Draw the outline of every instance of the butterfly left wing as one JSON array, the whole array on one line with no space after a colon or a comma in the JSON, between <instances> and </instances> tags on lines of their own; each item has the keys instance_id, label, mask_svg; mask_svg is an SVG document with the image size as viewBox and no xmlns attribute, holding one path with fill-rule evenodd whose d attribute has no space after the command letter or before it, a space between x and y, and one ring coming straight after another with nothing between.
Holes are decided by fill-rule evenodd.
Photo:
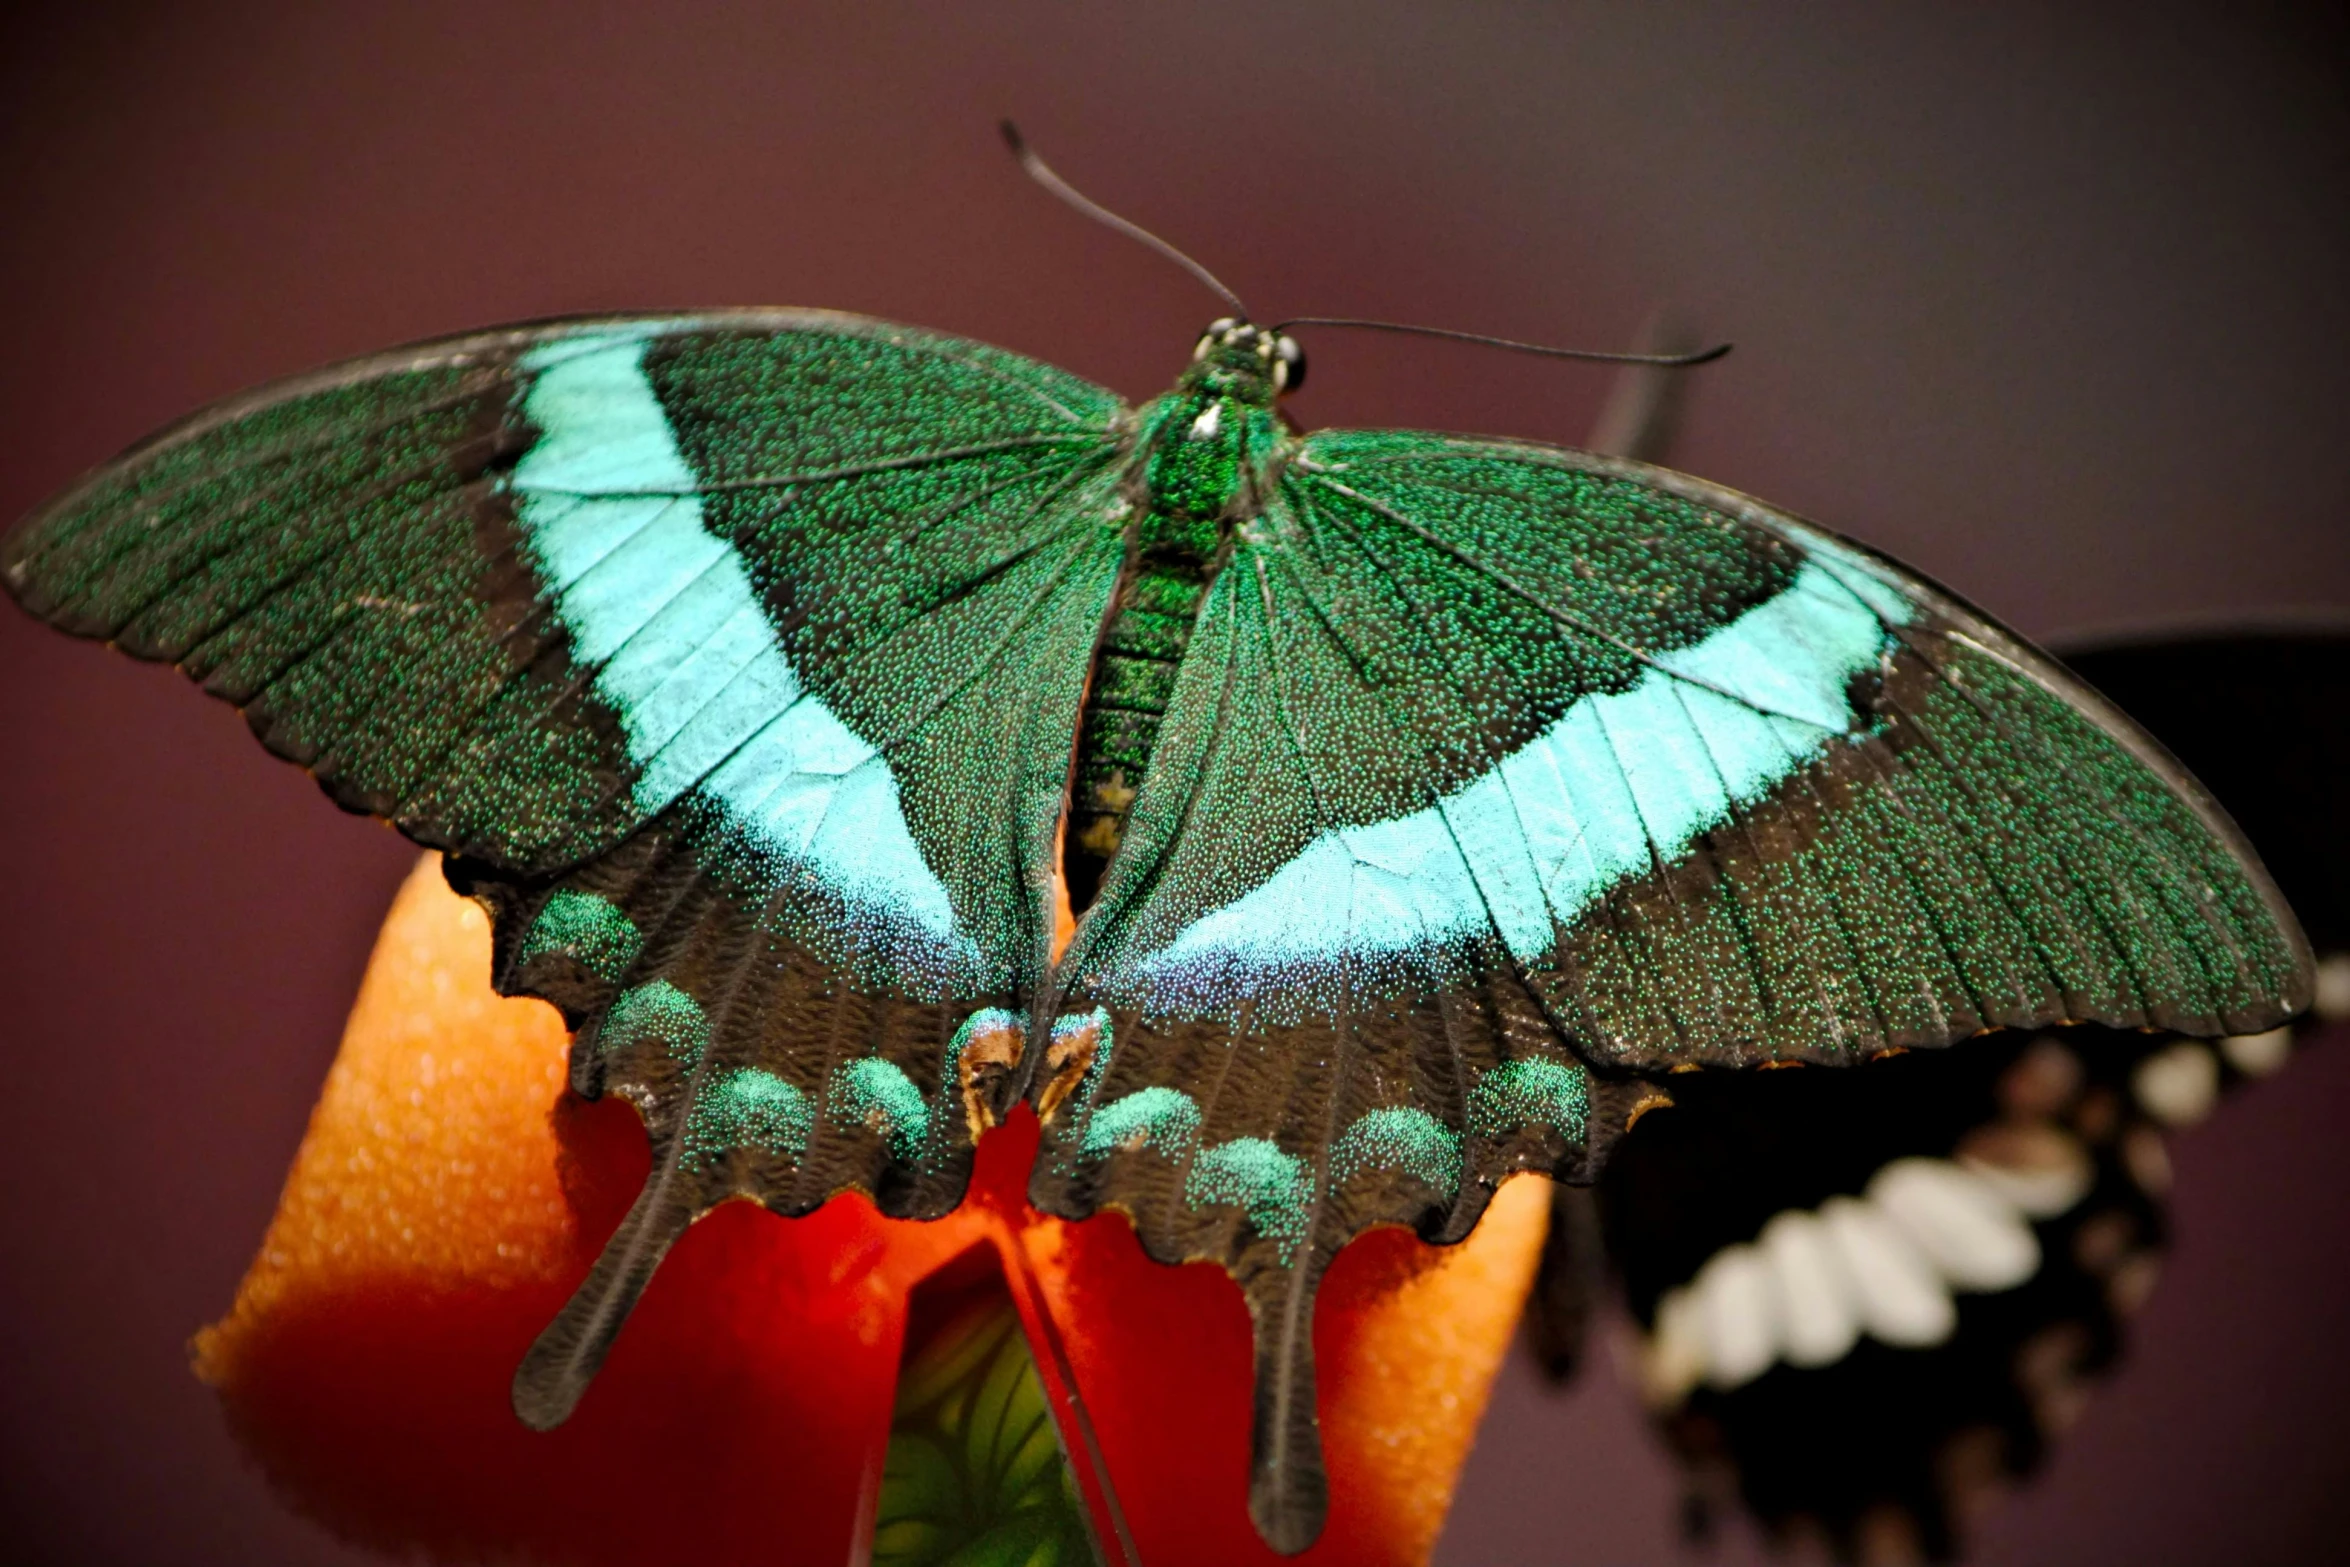
<instances>
[{"instance_id":1,"label":"butterfly left wing","mask_svg":"<svg viewBox=\"0 0 2350 1567\"><path fill-rule=\"evenodd\" d=\"M1071 1018L1097 1007L1104 1049L1049 1131L1033 1191L1054 1212L1126 1207L1153 1256L1218 1256L1247 1289L1259 1330L1257 1517L1268 1538L1297 1549L1320 1521L1308 1343L1313 1279L1347 1238L1378 1221L1457 1239L1500 1177L1526 1167L1580 1180L1651 1091L1626 1073L1767 1061L1857 1061L1892 1048L1941 1046L1986 1028L2080 1019L2208 1033L2256 1032L2306 1004L2309 960L2281 900L2223 815L2148 739L2044 657L1900 568L1739 496L1665 471L1555 449L1390 432L1321 432L1305 442L1209 592L1122 849L1063 964Z\"/></svg>"},{"instance_id":2,"label":"butterfly left wing","mask_svg":"<svg viewBox=\"0 0 2350 1567\"><path fill-rule=\"evenodd\" d=\"M669 1243L711 1205L742 1194L795 1214L853 1187L894 1215L938 1215L959 1200L976 1135L1014 1092L1024 1032L1015 1020L1049 961L1051 855L1084 675L1122 556L1115 474L1122 414L1114 397L1060 371L978 344L836 313L756 311L549 323L424 344L271 387L195 417L95 474L0 545L0 576L36 614L183 667L242 708L271 748L310 767L334 796L452 854L452 878L496 913L499 988L555 1000L575 1026L573 1083L634 1100L654 1142L648 1185L579 1293L524 1363L516 1405L536 1425L565 1417Z\"/></svg>"}]
</instances>

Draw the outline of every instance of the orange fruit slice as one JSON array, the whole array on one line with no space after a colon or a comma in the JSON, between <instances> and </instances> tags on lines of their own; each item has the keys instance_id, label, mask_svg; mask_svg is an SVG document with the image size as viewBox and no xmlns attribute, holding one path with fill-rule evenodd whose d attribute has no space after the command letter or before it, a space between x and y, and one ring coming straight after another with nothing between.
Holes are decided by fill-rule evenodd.
<instances>
[{"instance_id":1,"label":"orange fruit slice","mask_svg":"<svg viewBox=\"0 0 2350 1567\"><path fill-rule=\"evenodd\" d=\"M383 1547L470 1559L636 1564L691 1559L841 1563L872 1519L910 1289L978 1243L999 1255L1050 1381L1074 1380L1126 1534L1146 1562L1278 1562L1247 1522L1250 1334L1240 1295L1214 1265L1152 1265L1118 1215L1070 1224L1034 1213L1021 1198L1037 1132L1025 1113L986 1137L965 1205L937 1223L888 1220L852 1193L797 1221L731 1203L696 1224L663 1265L574 1419L542 1436L515 1421L507 1389L521 1354L579 1281L646 1173L647 1142L629 1106L577 1101L564 1089L566 1034L554 1008L491 991L487 917L448 889L430 856L396 899L274 1219L227 1317L196 1337L195 1359L248 1449L292 1503L348 1537ZM1468 1242L1437 1250L1398 1230L1366 1235L1340 1256L1323 1285L1316 1323L1321 1418L1333 1499L1328 1530L1301 1562L1403 1567L1426 1560L1531 1278L1548 1209L1541 1181L1508 1183ZM1115 1558L1121 1536L1090 1481L1098 1532Z\"/></svg>"}]
</instances>

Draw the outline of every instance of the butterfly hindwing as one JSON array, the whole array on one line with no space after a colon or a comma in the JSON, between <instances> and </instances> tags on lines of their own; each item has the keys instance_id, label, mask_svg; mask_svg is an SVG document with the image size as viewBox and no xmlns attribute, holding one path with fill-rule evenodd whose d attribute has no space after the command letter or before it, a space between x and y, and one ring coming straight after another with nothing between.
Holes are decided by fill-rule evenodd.
<instances>
[{"instance_id":1,"label":"butterfly hindwing","mask_svg":"<svg viewBox=\"0 0 2350 1567\"><path fill-rule=\"evenodd\" d=\"M788 1217L806 1214L845 1188L865 1191L890 1215L936 1218L960 1201L976 1135L958 1068L964 1020L990 1012L965 994L926 992L850 967L795 937L806 885L788 876L743 873L705 817L690 812L661 817L612 852L550 887L528 887L467 862L452 862L451 878L494 910L498 988L555 1000L574 1023L572 1085L590 1097L616 1092L638 1107L651 1145L651 1174L587 1280L517 1371L515 1406L530 1423L546 1428L567 1417L666 1250L699 1215L729 1198L749 1197Z\"/></svg>"},{"instance_id":2,"label":"butterfly hindwing","mask_svg":"<svg viewBox=\"0 0 2350 1567\"><path fill-rule=\"evenodd\" d=\"M1517 977L1498 971L1444 991L1370 995L1325 1015L1204 1020L1151 1016L1130 1007L1064 1012L1054 1025L1048 1072L1071 1044L1065 1069L1078 1079L1064 1098L1042 1098L1046 1131L1029 1190L1040 1209L1076 1218L1112 1205L1129 1215L1146 1253L1164 1264L1204 1258L1222 1263L1242 1289L1254 1323L1256 1400L1251 1515L1276 1550L1301 1551L1318 1534L1328 1502L1317 1437L1312 1327L1315 1292L1324 1271L1349 1239L1376 1224L1408 1224L1431 1242L1463 1239L1482 1215L1501 1172L1536 1169L1588 1180L1651 1089L1635 1080L1595 1078L1571 1053Z\"/></svg>"}]
</instances>

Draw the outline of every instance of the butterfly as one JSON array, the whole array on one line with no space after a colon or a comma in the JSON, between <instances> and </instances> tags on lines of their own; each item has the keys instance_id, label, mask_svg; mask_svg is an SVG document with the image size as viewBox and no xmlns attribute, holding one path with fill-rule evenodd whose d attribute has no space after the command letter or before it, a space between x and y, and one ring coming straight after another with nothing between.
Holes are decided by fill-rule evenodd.
<instances>
[{"instance_id":1,"label":"butterfly","mask_svg":"<svg viewBox=\"0 0 2350 1567\"><path fill-rule=\"evenodd\" d=\"M569 1415L666 1250L701 1213L739 1196L795 1216L853 1189L893 1216L937 1217L959 1202L979 1136L1025 1105L1044 1128L1029 1194L1049 1214L1125 1213L1152 1258L1222 1262L1245 1294L1257 1337L1252 1517L1275 1549L1303 1550L1326 1515L1311 1354L1314 1286L1348 1238L1381 1223L1456 1242L1512 1172L1586 1181L1674 1071L1869 1057L2069 1018L2217 1035L2269 1028L2307 1003L2308 950L2265 872L2203 791L2122 715L2025 642L1894 562L1718 485L1638 463L1519 441L1384 430L1298 432L1278 407L1304 366L1295 338L1234 314L1207 329L1171 391L1139 407L1056 368L968 340L846 314L774 309L550 321L424 343L262 389L195 416L105 466L0 541L0 580L36 616L186 670L336 799L446 853L450 881L493 911L498 987L554 1002L574 1026L573 1088L633 1101L653 1142L652 1174L587 1279L518 1369L515 1409L538 1428Z\"/></svg>"},{"instance_id":2,"label":"butterfly","mask_svg":"<svg viewBox=\"0 0 2350 1567\"><path fill-rule=\"evenodd\" d=\"M2216 1043L2087 1026L1908 1056L1868 1072L1714 1076L1688 1084L1672 1114L1642 1122L1593 1189L1560 1188L1530 1320L1549 1371L1561 1381L1575 1373L1591 1312L1615 1278L1641 1331L1641 1381L1656 1422L1688 1472L1690 1522L1700 1529L1735 1500L1781 1535L1816 1531L1845 1559L1947 1559L1987 1493L2034 1470L2077 1411L2090 1381L2121 1357L2127 1324L2154 1279L2167 1238L2168 1133L2209 1115L2225 1089L2281 1070L2294 1045L2284 1028ZM2350 917L2334 801L2350 745L2332 702L2350 671L2350 635L2313 628L2130 638L2065 653L2068 666L2118 694L2215 790L2279 874L2322 960L2311 1028L2350 1019ZM2248 754L2241 738L2291 714L2289 745Z\"/></svg>"}]
</instances>

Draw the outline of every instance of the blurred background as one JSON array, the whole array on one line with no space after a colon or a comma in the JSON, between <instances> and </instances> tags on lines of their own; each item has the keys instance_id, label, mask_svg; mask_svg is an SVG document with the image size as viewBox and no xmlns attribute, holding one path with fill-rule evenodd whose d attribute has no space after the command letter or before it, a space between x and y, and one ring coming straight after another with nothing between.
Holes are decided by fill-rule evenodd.
<instances>
[{"instance_id":1,"label":"blurred background","mask_svg":"<svg viewBox=\"0 0 2350 1567\"><path fill-rule=\"evenodd\" d=\"M249 383L403 340L553 312L733 302L862 310L990 340L1145 397L1169 382L1216 303L1178 272L1059 208L1016 175L991 126L1013 113L1065 175L1200 255L1263 314L1366 314L1594 347L1623 346L1657 307L1739 349L1691 387L1672 462L1817 518L1914 564L2027 633L2350 610L2350 32L2336 7L2228 4L1649 5L540 5L476 3L357 8L259 4L24 8L0 23L1 515L14 517L150 428ZM0 1066L12 1101L0 1267L0 1554L42 1563L351 1563L365 1559L279 1509L238 1458L182 1343L223 1308L263 1229L384 907L412 852L387 831L339 814L178 678L0 616ZM2102 1386L2045 1471L1976 1529L1983 1562L2309 1561L2350 1533L2350 1043L2339 1032L2175 1142L2174 1250L2119 1376ZM1506 1371L1438 1560L1458 1567L1679 1559L1677 1478L1605 1355L1561 1398L1521 1359ZM1600 410L1605 373L1436 344L1325 332L1293 411L1307 424L1424 425L1576 442ZM1735 1529L1708 1560L1756 1560L1758 1538Z\"/></svg>"}]
</instances>

